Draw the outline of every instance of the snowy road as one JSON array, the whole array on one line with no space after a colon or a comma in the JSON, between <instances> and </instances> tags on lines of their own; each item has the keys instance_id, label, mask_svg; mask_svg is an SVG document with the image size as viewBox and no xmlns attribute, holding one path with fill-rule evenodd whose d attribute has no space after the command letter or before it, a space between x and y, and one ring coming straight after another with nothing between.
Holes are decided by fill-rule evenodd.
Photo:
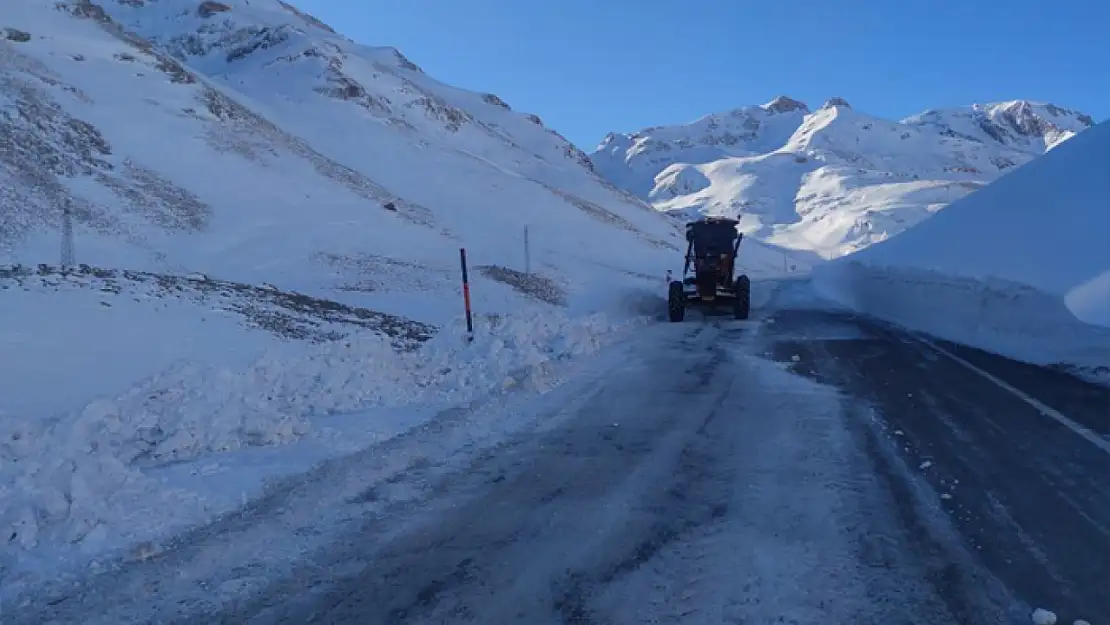
<instances>
[{"instance_id":1,"label":"snowy road","mask_svg":"<svg viewBox=\"0 0 1110 625\"><path fill-rule=\"evenodd\" d=\"M291 482L245 512L185 537L177 548L96 578L80 590L56 589L43 604L1 614L12 622L287 623L955 623L1026 622L1032 606L1054 608L1062 618L1102 622L1110 612L1102 587L1110 517L1110 454L1013 393L911 337L854 318L816 311L781 311L749 322L661 324L602 354L566 383L538 399L522 392L441 415L427 426ZM978 356L977 364L1104 435L1107 393ZM511 437L485 443L468 433L468 412L496 411L527 425ZM784 361L801 375L791 375L767 357Z\"/></svg>"},{"instance_id":2,"label":"snowy road","mask_svg":"<svg viewBox=\"0 0 1110 625\"><path fill-rule=\"evenodd\" d=\"M843 615L838 620L887 621L908 610L930 622L946 622L946 607L914 564L895 547L906 540L874 475L835 393L792 377L750 356L753 327L691 325L649 328L625 361L610 370L604 382L562 389L544 430L484 456L469 468L427 488L430 493L401 529L376 519L316 556L317 565L264 591L261 597L222 615L222 622L287 623L577 623L681 621L686 622L822 622L830 615ZM351 574L331 580L336 565Z\"/></svg>"}]
</instances>

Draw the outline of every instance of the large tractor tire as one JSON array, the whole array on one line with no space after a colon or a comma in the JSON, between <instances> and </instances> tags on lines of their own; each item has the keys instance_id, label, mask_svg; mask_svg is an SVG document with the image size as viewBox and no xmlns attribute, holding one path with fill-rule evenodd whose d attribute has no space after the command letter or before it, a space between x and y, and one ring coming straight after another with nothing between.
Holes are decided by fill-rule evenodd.
<instances>
[{"instance_id":1,"label":"large tractor tire","mask_svg":"<svg viewBox=\"0 0 1110 625\"><path fill-rule=\"evenodd\" d=\"M686 305L684 291L682 282L678 281L673 281L669 284L668 297L668 313L670 322L683 322Z\"/></svg>"},{"instance_id":2,"label":"large tractor tire","mask_svg":"<svg viewBox=\"0 0 1110 625\"><path fill-rule=\"evenodd\" d=\"M733 311L735 319L748 319L750 314L750 297L751 285L749 277L745 275L741 275L736 279L735 286L734 309Z\"/></svg>"}]
</instances>

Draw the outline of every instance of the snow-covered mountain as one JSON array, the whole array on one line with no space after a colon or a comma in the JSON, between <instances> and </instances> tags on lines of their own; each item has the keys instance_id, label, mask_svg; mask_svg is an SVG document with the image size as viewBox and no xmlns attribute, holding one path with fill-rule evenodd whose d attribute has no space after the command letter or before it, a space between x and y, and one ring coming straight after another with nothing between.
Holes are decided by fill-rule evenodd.
<instances>
[{"instance_id":1,"label":"snow-covered mountain","mask_svg":"<svg viewBox=\"0 0 1110 625\"><path fill-rule=\"evenodd\" d=\"M811 250L827 257L840 256L895 235L921 221L944 206L1051 149L1094 124L1089 116L1049 104L1013 101L928 111L897 122L881 119L853 109L844 98L832 98L814 111L798 100L780 96L769 103L706 116L686 125L650 128L631 134L609 134L590 157L599 172L621 187L654 204L657 209L685 215L700 214L739 216L744 230L762 240L791 248Z\"/></svg>"},{"instance_id":2,"label":"snow-covered mountain","mask_svg":"<svg viewBox=\"0 0 1110 625\"><path fill-rule=\"evenodd\" d=\"M65 207L74 217L76 260L91 265L165 272L199 272L252 285L264 282L439 322L434 307L446 289L457 292L458 247L465 246L476 264L524 269L523 229L529 226L532 270L567 284L572 294L594 278L636 271L657 274L676 257L681 239L672 221L595 175L588 157L533 115L516 112L496 96L455 89L431 78L394 49L360 46L281 0L69 0L49 4L34 0L8 0L0 20L0 262L57 263ZM496 283L487 290L511 299L517 291Z\"/></svg>"},{"instance_id":3,"label":"snow-covered mountain","mask_svg":"<svg viewBox=\"0 0 1110 625\"><path fill-rule=\"evenodd\" d=\"M347 454L394 436L436 413L413 405L462 402L518 384L550 385L540 366L596 350L610 333L661 309L664 270L681 263L681 233L671 220L595 175L586 156L532 115L516 112L494 95L468 92L435 81L393 49L359 46L279 0L3 0L0 16L0 478L0 602L111 550L146 541L241 505L242 489L226 500L195 495L258 473L229 470L201 488L167 486L166 466L244 449L306 442L328 456ZM469 253L474 341L462 341L459 247ZM57 269L66 241L71 240L77 268ZM309 465L278 456L278 472L308 470ZM368 412L395 405L403 418Z\"/></svg>"}]
</instances>

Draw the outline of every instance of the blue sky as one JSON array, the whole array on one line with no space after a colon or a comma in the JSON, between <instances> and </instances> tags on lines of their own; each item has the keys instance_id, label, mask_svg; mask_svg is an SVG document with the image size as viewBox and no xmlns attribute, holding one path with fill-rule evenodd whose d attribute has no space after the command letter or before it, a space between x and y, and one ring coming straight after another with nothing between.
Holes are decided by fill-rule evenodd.
<instances>
[{"instance_id":1,"label":"blue sky","mask_svg":"<svg viewBox=\"0 0 1110 625\"><path fill-rule=\"evenodd\" d=\"M438 80L465 88L496 93L517 110L534 113L588 152L609 132L690 121L700 116L788 95L816 107L830 96L843 96L858 110L895 119L929 108L1017 98L1048 101L1091 114L1098 122L1110 117L1110 0L791 0L293 0L296 4L360 43L394 46Z\"/></svg>"}]
</instances>

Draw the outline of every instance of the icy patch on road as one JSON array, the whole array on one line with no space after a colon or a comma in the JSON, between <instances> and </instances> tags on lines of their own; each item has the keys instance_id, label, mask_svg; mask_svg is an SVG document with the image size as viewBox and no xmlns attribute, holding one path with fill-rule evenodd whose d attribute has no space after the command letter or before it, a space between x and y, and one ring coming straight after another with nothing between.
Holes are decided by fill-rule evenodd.
<instances>
[{"instance_id":1,"label":"icy patch on road","mask_svg":"<svg viewBox=\"0 0 1110 625\"><path fill-rule=\"evenodd\" d=\"M124 546L150 540L202 521L227 508L226 500L215 506L207 495L220 488L218 471L210 480L193 479L186 489L164 482L164 466L211 457L234 461L226 452L241 452L308 439L315 442L317 460L352 451L349 441L326 424L366 410L456 404L530 382L542 389L555 383L542 375L546 364L596 352L620 328L645 321L641 318L614 321L600 314L578 319L554 313L476 319L475 339L469 343L460 324L445 329L416 352L398 354L384 337L368 333L336 344L272 350L250 366L239 370L187 363L165 371L116 398L96 400L82 410L46 424L0 413L0 533L6 539L0 553L0 581L14 593L17 581L9 576L35 562L40 566L87 560ZM393 436L416 423L360 423L354 428L367 444ZM301 463L270 463L267 477L308 469Z\"/></svg>"},{"instance_id":2,"label":"icy patch on road","mask_svg":"<svg viewBox=\"0 0 1110 625\"><path fill-rule=\"evenodd\" d=\"M1097 378L1110 379L1110 329L1084 323L1076 318L1065 306L1062 300L1030 286L1000 279L971 279L919 268L878 266L854 261L821 266L814 271L814 284L818 293L847 307L911 329L1037 365L1066 367Z\"/></svg>"}]
</instances>

